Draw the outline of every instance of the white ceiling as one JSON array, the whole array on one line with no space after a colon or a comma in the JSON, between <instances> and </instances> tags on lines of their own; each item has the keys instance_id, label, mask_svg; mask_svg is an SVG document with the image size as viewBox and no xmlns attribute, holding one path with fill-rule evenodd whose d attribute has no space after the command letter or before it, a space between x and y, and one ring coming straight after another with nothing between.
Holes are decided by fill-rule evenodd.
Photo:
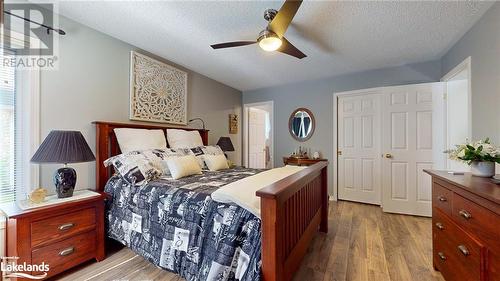
<instances>
[{"instance_id":1,"label":"white ceiling","mask_svg":"<svg viewBox=\"0 0 500 281\"><path fill-rule=\"evenodd\" d=\"M490 8L493 2L450 1L440 2L365 2L304 1L286 35L287 39L309 56L301 60L279 53L266 53L256 45L220 50L212 50L209 45L228 41L254 40L266 24L262 14L266 8L280 9L281 1L225 1L181 2L153 1L70 1L60 3L60 13L72 19L221 82L243 91L299 81L315 79L342 74L431 60L439 58Z\"/></svg>"}]
</instances>

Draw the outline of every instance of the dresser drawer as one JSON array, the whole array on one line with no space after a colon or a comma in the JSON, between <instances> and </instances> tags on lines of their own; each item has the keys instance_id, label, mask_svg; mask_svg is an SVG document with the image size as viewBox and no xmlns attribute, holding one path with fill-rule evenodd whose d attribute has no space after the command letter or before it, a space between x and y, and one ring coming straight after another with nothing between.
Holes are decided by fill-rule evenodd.
<instances>
[{"instance_id":1,"label":"dresser drawer","mask_svg":"<svg viewBox=\"0 0 500 281\"><path fill-rule=\"evenodd\" d=\"M435 209L433 216L433 243L434 247L433 251L435 263L443 270L443 274L447 280L455 280L456 277L461 277L456 280L486 280L486 273L484 270L486 264L487 250L482 244L474 239L443 213Z\"/></svg>"},{"instance_id":2,"label":"dresser drawer","mask_svg":"<svg viewBox=\"0 0 500 281\"><path fill-rule=\"evenodd\" d=\"M80 263L93 258L96 250L96 231L91 231L89 232L83 233L55 243L37 249L32 251L32 264L40 264L44 262L50 266L49 275L51 276Z\"/></svg>"},{"instance_id":3,"label":"dresser drawer","mask_svg":"<svg viewBox=\"0 0 500 281\"><path fill-rule=\"evenodd\" d=\"M95 228L96 213L95 208L88 208L77 211L32 222L31 225L31 246L33 247L48 244L55 240L64 238L83 231Z\"/></svg>"},{"instance_id":4,"label":"dresser drawer","mask_svg":"<svg viewBox=\"0 0 500 281\"><path fill-rule=\"evenodd\" d=\"M500 238L500 221L499 216L494 213L459 195L454 194L453 203L453 218L460 226L467 230L468 230L487 242L492 242L492 245L498 245Z\"/></svg>"},{"instance_id":5,"label":"dresser drawer","mask_svg":"<svg viewBox=\"0 0 500 281\"><path fill-rule=\"evenodd\" d=\"M446 214L451 215L452 210L452 206L453 192L446 188L434 182L432 186L432 203L433 207L434 207L442 211Z\"/></svg>"}]
</instances>

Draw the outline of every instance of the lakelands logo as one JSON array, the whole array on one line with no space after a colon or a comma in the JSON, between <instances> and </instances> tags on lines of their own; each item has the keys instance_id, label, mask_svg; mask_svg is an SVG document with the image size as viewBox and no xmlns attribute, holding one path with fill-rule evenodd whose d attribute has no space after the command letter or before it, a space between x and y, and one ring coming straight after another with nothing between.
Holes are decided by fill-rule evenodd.
<instances>
[{"instance_id":1,"label":"lakelands logo","mask_svg":"<svg viewBox=\"0 0 500 281\"><path fill-rule=\"evenodd\" d=\"M10 278L24 278L36 280L40 279L44 279L49 271L50 270L49 265L44 262L35 265L29 264L25 262L19 264L16 262L20 257L1 257L0 267L2 274L3 279ZM39 274L33 275L24 272L39 272Z\"/></svg>"},{"instance_id":2,"label":"lakelands logo","mask_svg":"<svg viewBox=\"0 0 500 281\"><path fill-rule=\"evenodd\" d=\"M59 36L65 35L65 32L54 27L58 25L58 18L55 12L56 7L54 3L38 3L30 0L30 3L4 3L4 23L1 29L1 50L5 50L5 54L0 54L2 58L1 65L5 67L48 69L54 69L57 67L58 41Z\"/></svg>"}]
</instances>

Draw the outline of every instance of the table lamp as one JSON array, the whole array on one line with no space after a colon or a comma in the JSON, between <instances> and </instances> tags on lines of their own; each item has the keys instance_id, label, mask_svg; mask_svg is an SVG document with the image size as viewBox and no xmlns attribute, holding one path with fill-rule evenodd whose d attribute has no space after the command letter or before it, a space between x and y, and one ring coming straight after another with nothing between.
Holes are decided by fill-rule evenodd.
<instances>
[{"instance_id":1,"label":"table lamp","mask_svg":"<svg viewBox=\"0 0 500 281\"><path fill-rule=\"evenodd\" d=\"M60 163L64 164L64 167L58 169L54 175L54 181L58 198L72 197L77 178L76 171L72 168L67 166L68 163L76 163L94 161L95 157L82 134L78 131L67 131L55 130L50 132L31 159L31 162L36 163Z\"/></svg>"},{"instance_id":2,"label":"table lamp","mask_svg":"<svg viewBox=\"0 0 500 281\"><path fill-rule=\"evenodd\" d=\"M228 137L220 137L217 143L217 144L221 149L226 157L227 158L226 152L229 151L235 151L235 150L230 138Z\"/></svg>"}]
</instances>

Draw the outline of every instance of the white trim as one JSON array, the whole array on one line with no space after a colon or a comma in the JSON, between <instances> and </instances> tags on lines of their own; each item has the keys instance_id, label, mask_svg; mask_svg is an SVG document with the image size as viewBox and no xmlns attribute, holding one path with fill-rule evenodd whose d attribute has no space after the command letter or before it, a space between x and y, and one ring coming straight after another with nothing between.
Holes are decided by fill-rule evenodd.
<instances>
[{"instance_id":1,"label":"white trim","mask_svg":"<svg viewBox=\"0 0 500 281\"><path fill-rule=\"evenodd\" d=\"M248 108L252 107L261 106L265 105L270 106L271 110L270 114L271 132L271 147L270 151L271 163L271 167L275 167L274 163L275 159L274 154L275 131L274 116L274 100L261 102L251 103L247 103L243 105L243 121L242 119L243 125L243 165L248 168Z\"/></svg>"},{"instance_id":2,"label":"white trim","mask_svg":"<svg viewBox=\"0 0 500 281\"><path fill-rule=\"evenodd\" d=\"M467 69L468 91L467 100L468 114L467 118L468 128L468 132L467 134L470 141L472 138L472 89L471 60L470 56L466 58L466 59L456 66L441 78L440 82L441 81L446 83L452 79L462 71ZM447 146L448 144L448 131L447 124L448 122L446 118L445 123L445 140ZM445 116L447 119L447 109L448 103L447 98L444 103ZM447 91L447 87L445 87L446 96L448 95Z\"/></svg>"}]
</instances>

